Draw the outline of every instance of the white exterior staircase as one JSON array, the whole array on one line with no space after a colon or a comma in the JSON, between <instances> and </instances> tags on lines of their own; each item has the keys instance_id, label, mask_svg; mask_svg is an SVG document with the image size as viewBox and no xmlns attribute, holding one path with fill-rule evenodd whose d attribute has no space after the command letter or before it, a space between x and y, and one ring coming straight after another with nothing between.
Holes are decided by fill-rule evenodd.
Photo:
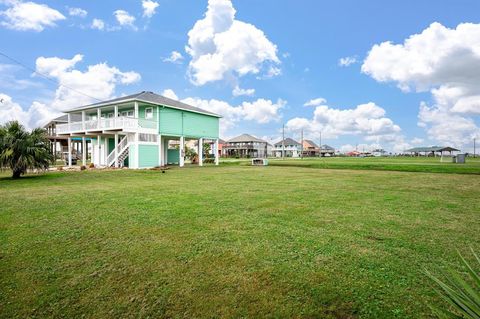
<instances>
[{"instance_id":1,"label":"white exterior staircase","mask_svg":"<svg viewBox=\"0 0 480 319\"><path fill-rule=\"evenodd\" d=\"M107 157L107 166L109 167L116 166L115 163L115 151L117 151L119 167L123 167L124 160L129 156L129 148L131 141L132 143L132 138L128 136L130 135L125 135L119 142L116 150L114 149Z\"/></svg>"}]
</instances>

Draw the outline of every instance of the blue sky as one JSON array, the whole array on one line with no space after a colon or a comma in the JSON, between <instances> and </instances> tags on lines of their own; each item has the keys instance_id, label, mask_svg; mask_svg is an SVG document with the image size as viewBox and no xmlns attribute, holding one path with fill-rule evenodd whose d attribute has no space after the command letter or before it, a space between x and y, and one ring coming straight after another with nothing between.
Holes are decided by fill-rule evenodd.
<instances>
[{"instance_id":1,"label":"blue sky","mask_svg":"<svg viewBox=\"0 0 480 319\"><path fill-rule=\"evenodd\" d=\"M117 1L22 1L1 0L0 26L1 52L50 77L53 82L21 67L4 57L0 57L0 94L4 101L0 106L0 123L19 116L31 128L61 111L80 103L94 102L76 92L103 99L146 90L163 93L222 114L224 118L221 135L227 138L246 132L271 140L279 139L282 125L286 125L287 135L299 140L302 128L306 137L317 139L321 131L324 142L344 151L363 143L368 148L382 147L394 152L416 145L453 144L469 151L472 137L479 135L480 95L477 76L467 70L480 70L480 1L389 1L387 6L385 1L297 1L211 0L207 12L208 1L149 0L150 12L144 11L141 0ZM168 60L174 50L182 57L176 61ZM340 65L341 58L349 58L352 64ZM236 86L244 90L241 95L232 93ZM413 35L420 35L408 45L405 41ZM31 20L34 13L42 17L40 21ZM58 81L77 91L71 92ZM198 21L206 28L194 27ZM93 26L94 18L102 21ZM303 105L315 99L312 106ZM457 65L451 61L467 61Z\"/></svg>"}]
</instances>

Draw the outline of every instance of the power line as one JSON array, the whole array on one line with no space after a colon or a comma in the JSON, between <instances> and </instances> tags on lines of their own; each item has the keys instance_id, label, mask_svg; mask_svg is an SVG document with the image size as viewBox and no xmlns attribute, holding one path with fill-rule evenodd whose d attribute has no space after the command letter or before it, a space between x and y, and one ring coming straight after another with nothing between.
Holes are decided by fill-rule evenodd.
<instances>
[{"instance_id":1,"label":"power line","mask_svg":"<svg viewBox=\"0 0 480 319\"><path fill-rule=\"evenodd\" d=\"M85 96L103 103L103 100L96 98L78 90L63 84L56 80L36 70L8 55L0 51L0 55L23 67L28 70L52 82L60 86L62 86L68 89Z\"/></svg>"}]
</instances>

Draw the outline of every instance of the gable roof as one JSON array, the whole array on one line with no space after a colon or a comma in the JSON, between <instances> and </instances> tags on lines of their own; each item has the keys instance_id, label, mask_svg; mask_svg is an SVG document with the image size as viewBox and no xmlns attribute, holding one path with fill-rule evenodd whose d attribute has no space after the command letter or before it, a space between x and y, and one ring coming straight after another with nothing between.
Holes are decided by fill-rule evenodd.
<instances>
[{"instance_id":1,"label":"gable roof","mask_svg":"<svg viewBox=\"0 0 480 319\"><path fill-rule=\"evenodd\" d=\"M75 108L68 111L69 112L81 111L82 110L115 104L120 103L135 101L145 102L158 105L162 105L173 108L198 113L204 114L217 117L222 117L215 113L201 109L179 101L148 91L142 91L142 92L126 96L113 99L92 104Z\"/></svg>"},{"instance_id":2,"label":"gable roof","mask_svg":"<svg viewBox=\"0 0 480 319\"><path fill-rule=\"evenodd\" d=\"M330 150L334 151L336 150L332 147L326 144L323 144L321 147L322 150Z\"/></svg>"},{"instance_id":3,"label":"gable roof","mask_svg":"<svg viewBox=\"0 0 480 319\"><path fill-rule=\"evenodd\" d=\"M417 147L405 150L405 152L416 152L414 153L421 152L432 152L451 151L461 151L452 147L433 146L430 147Z\"/></svg>"},{"instance_id":4,"label":"gable roof","mask_svg":"<svg viewBox=\"0 0 480 319\"><path fill-rule=\"evenodd\" d=\"M290 145L294 145L296 146L301 145L301 144L294 140L290 138L285 138L285 139L280 141L276 143L275 142L275 146Z\"/></svg>"},{"instance_id":5,"label":"gable roof","mask_svg":"<svg viewBox=\"0 0 480 319\"><path fill-rule=\"evenodd\" d=\"M227 141L227 143L239 143L244 142L242 143L249 142L254 142L267 143L267 142L263 140L253 136L249 134L242 134Z\"/></svg>"},{"instance_id":6,"label":"gable roof","mask_svg":"<svg viewBox=\"0 0 480 319\"><path fill-rule=\"evenodd\" d=\"M311 140L305 139L303 140L305 146L305 144L309 145L308 147L318 148L318 145Z\"/></svg>"}]
</instances>

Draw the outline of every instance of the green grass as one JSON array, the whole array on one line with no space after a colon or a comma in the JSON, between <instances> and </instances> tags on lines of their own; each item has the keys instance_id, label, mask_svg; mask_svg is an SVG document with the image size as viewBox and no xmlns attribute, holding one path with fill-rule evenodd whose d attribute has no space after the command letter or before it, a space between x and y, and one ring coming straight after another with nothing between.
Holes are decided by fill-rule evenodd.
<instances>
[{"instance_id":1,"label":"green grass","mask_svg":"<svg viewBox=\"0 0 480 319\"><path fill-rule=\"evenodd\" d=\"M467 158L466 163L462 164L452 163L450 157L444 157L443 162L440 161L440 157L388 157L372 157L366 158L344 157L333 157L331 158L325 158L283 159L271 159L269 162L270 165L279 166L290 166L315 168L338 169L373 170L399 171L414 172L446 173L469 174L475 174L480 175L480 158Z\"/></svg>"},{"instance_id":2,"label":"green grass","mask_svg":"<svg viewBox=\"0 0 480 319\"><path fill-rule=\"evenodd\" d=\"M475 175L315 169L299 167L253 167L237 165L219 167L173 169L166 172L117 170L111 171L58 172L12 180L6 177L0 180L0 317L5 318L44 317L89 318L149 317L188 318L249 317L392 318L431 318L428 303L443 305L423 271L447 264L457 270L461 267L455 249L465 253L469 247L480 250L480 178Z\"/></svg>"}]
</instances>

